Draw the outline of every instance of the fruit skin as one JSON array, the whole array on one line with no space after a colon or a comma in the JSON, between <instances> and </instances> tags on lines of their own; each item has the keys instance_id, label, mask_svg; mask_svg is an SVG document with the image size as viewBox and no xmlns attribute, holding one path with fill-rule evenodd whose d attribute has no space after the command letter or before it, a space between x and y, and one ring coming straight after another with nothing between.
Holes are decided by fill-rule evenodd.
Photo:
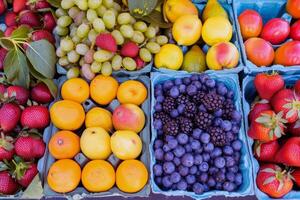
<instances>
[{"instance_id":1,"label":"fruit skin","mask_svg":"<svg viewBox=\"0 0 300 200\"><path fill-rule=\"evenodd\" d=\"M239 16L238 19L242 36L244 40L245 40L252 37L257 37L259 36L261 32L263 27L263 23L262 18L259 13L254 10L249 9L245 9Z\"/></svg>"},{"instance_id":2,"label":"fruit skin","mask_svg":"<svg viewBox=\"0 0 300 200\"><path fill-rule=\"evenodd\" d=\"M258 141L255 142L254 149L254 155L259 161L272 162L274 161L274 158L277 152L280 148L280 146L277 140L269 142L265 143L262 143Z\"/></svg>"},{"instance_id":3,"label":"fruit skin","mask_svg":"<svg viewBox=\"0 0 300 200\"><path fill-rule=\"evenodd\" d=\"M198 10L194 4L189 0L180 0L182 1L174 0L168 0L164 2L163 9L164 17L168 19L171 23L173 23L180 17L184 15L191 14L198 15Z\"/></svg>"},{"instance_id":4,"label":"fruit skin","mask_svg":"<svg viewBox=\"0 0 300 200\"><path fill-rule=\"evenodd\" d=\"M31 89L31 95L30 95L32 100L36 101L36 102L44 104L49 103L53 100L53 98L51 94L49 89L48 88L44 83L40 82Z\"/></svg>"},{"instance_id":5,"label":"fruit skin","mask_svg":"<svg viewBox=\"0 0 300 200\"><path fill-rule=\"evenodd\" d=\"M50 12L46 12L43 17L43 28L51 32L52 32L56 25L56 22L54 17L52 13Z\"/></svg>"},{"instance_id":6,"label":"fruit skin","mask_svg":"<svg viewBox=\"0 0 300 200\"><path fill-rule=\"evenodd\" d=\"M181 66L183 62L183 55L182 51L177 45L171 44L167 44L163 46L162 45L160 52L157 54L156 54L154 59L155 65L158 68L165 68L174 70L178 70Z\"/></svg>"},{"instance_id":7,"label":"fruit skin","mask_svg":"<svg viewBox=\"0 0 300 200\"><path fill-rule=\"evenodd\" d=\"M275 160L275 161L279 163L284 164L291 167L300 167L300 138L298 137L292 137L288 139L287 140L281 147L280 150L276 153Z\"/></svg>"},{"instance_id":8,"label":"fruit skin","mask_svg":"<svg viewBox=\"0 0 300 200\"><path fill-rule=\"evenodd\" d=\"M4 68L4 61L6 56L8 52L5 48L0 48L0 70L2 71Z\"/></svg>"},{"instance_id":9,"label":"fruit skin","mask_svg":"<svg viewBox=\"0 0 300 200\"><path fill-rule=\"evenodd\" d=\"M20 120L23 127L27 127L31 129L42 129L46 127L50 123L50 119L48 109L44 106L29 106L31 107L26 107L23 111L21 116L21 120Z\"/></svg>"},{"instance_id":10,"label":"fruit skin","mask_svg":"<svg viewBox=\"0 0 300 200\"><path fill-rule=\"evenodd\" d=\"M22 105L25 105L27 103L29 96L29 91L23 87L21 86L9 86L7 89L8 97L15 97L18 103Z\"/></svg>"},{"instance_id":11,"label":"fruit skin","mask_svg":"<svg viewBox=\"0 0 300 200\"><path fill-rule=\"evenodd\" d=\"M300 0L287 0L286 9L286 10L293 18L298 19L300 18Z\"/></svg>"},{"instance_id":12,"label":"fruit skin","mask_svg":"<svg viewBox=\"0 0 300 200\"><path fill-rule=\"evenodd\" d=\"M273 18L265 24L261 33L261 37L267 41L268 41L273 44L279 44L285 41L288 36L289 36L290 30L290 26L288 22L280 18Z\"/></svg>"},{"instance_id":13,"label":"fruit skin","mask_svg":"<svg viewBox=\"0 0 300 200\"><path fill-rule=\"evenodd\" d=\"M73 191L79 184L80 183L81 175L81 170L79 164L78 164L74 161L70 159L62 159L55 162L50 166L47 177L47 182L50 188L54 191L60 193L65 193Z\"/></svg>"},{"instance_id":14,"label":"fruit skin","mask_svg":"<svg viewBox=\"0 0 300 200\"><path fill-rule=\"evenodd\" d=\"M115 171L113 167L109 162L102 160L94 160L87 163L82 170L81 180L84 187L90 192L104 192L110 189L114 186L115 182ZM98 181L101 180L103 181Z\"/></svg>"},{"instance_id":15,"label":"fruit skin","mask_svg":"<svg viewBox=\"0 0 300 200\"><path fill-rule=\"evenodd\" d=\"M294 179L294 182L299 188L300 184L300 172L299 168L297 168L291 173L293 174L291 174Z\"/></svg>"},{"instance_id":16,"label":"fruit skin","mask_svg":"<svg viewBox=\"0 0 300 200\"><path fill-rule=\"evenodd\" d=\"M129 130L138 133L144 128L145 122L145 116L143 110L139 107L133 104L122 104L115 109L113 113L112 119L113 125L116 130Z\"/></svg>"},{"instance_id":17,"label":"fruit skin","mask_svg":"<svg viewBox=\"0 0 300 200\"><path fill-rule=\"evenodd\" d=\"M253 37L255 38L250 38L244 43L247 56L248 60L249 60L253 63L259 67L262 66L267 66L271 65L274 59L275 54L273 48L271 44L263 39Z\"/></svg>"},{"instance_id":18,"label":"fruit skin","mask_svg":"<svg viewBox=\"0 0 300 200\"><path fill-rule=\"evenodd\" d=\"M45 30L37 30L32 33L32 37L31 37L33 41L36 41L44 39L48 41L53 44L55 44L55 39L51 33L49 31Z\"/></svg>"},{"instance_id":19,"label":"fruit skin","mask_svg":"<svg viewBox=\"0 0 300 200\"><path fill-rule=\"evenodd\" d=\"M13 10L16 14L17 13L25 9L26 7L26 1L28 0L16 0L18 1L13 1Z\"/></svg>"},{"instance_id":20,"label":"fruit skin","mask_svg":"<svg viewBox=\"0 0 300 200\"><path fill-rule=\"evenodd\" d=\"M183 64L181 68L182 70L190 72L202 72L206 70L206 65L205 54L202 50L198 45L194 45L184 56Z\"/></svg>"},{"instance_id":21,"label":"fruit skin","mask_svg":"<svg viewBox=\"0 0 300 200\"><path fill-rule=\"evenodd\" d=\"M293 24L291 27L290 32L290 36L293 40L297 40L300 41L300 19L298 20L294 23Z\"/></svg>"},{"instance_id":22,"label":"fruit skin","mask_svg":"<svg viewBox=\"0 0 300 200\"><path fill-rule=\"evenodd\" d=\"M84 154L86 156L90 159L94 160L97 159L106 159L110 156L111 152L110 141L110 136L108 132L104 129L100 127L91 127L93 128L89 128L85 129L81 136L80 140L80 144L81 150Z\"/></svg>"},{"instance_id":23,"label":"fruit skin","mask_svg":"<svg viewBox=\"0 0 300 200\"><path fill-rule=\"evenodd\" d=\"M17 26L17 20L16 22L17 17L16 13L12 12L13 11L8 11L5 16L5 24L8 26Z\"/></svg>"},{"instance_id":24,"label":"fruit skin","mask_svg":"<svg viewBox=\"0 0 300 200\"><path fill-rule=\"evenodd\" d=\"M18 27L16 26L9 26L11 27L7 27L4 33L4 36L8 37L11 36L12 32Z\"/></svg>"},{"instance_id":25,"label":"fruit skin","mask_svg":"<svg viewBox=\"0 0 300 200\"><path fill-rule=\"evenodd\" d=\"M253 107L251 109L248 116L249 122L251 122L257 118L258 116L259 118L260 112L267 110L271 110L272 109L270 104L268 103L270 102L264 102L263 101L255 103Z\"/></svg>"},{"instance_id":26,"label":"fruit skin","mask_svg":"<svg viewBox=\"0 0 300 200\"><path fill-rule=\"evenodd\" d=\"M259 95L262 99L271 100L274 94L281 90L284 86L285 84L283 79L282 76L276 73L269 74L265 73L261 73L255 76L254 83L255 87Z\"/></svg>"},{"instance_id":27,"label":"fruit skin","mask_svg":"<svg viewBox=\"0 0 300 200\"><path fill-rule=\"evenodd\" d=\"M298 119L297 121L291 124L290 124L288 128L289 132L290 133L294 136L300 136L300 120Z\"/></svg>"},{"instance_id":28,"label":"fruit skin","mask_svg":"<svg viewBox=\"0 0 300 200\"><path fill-rule=\"evenodd\" d=\"M138 70L142 69L145 65L145 62L138 56L136 57L134 58L136 59L134 59L136 63L137 67L137 71Z\"/></svg>"},{"instance_id":29,"label":"fruit skin","mask_svg":"<svg viewBox=\"0 0 300 200\"><path fill-rule=\"evenodd\" d=\"M0 141L0 161L7 160L11 160L13 157L15 153L14 148L13 142L13 138L12 138L8 136L4 136L4 134L1 134Z\"/></svg>"},{"instance_id":30,"label":"fruit skin","mask_svg":"<svg viewBox=\"0 0 300 200\"><path fill-rule=\"evenodd\" d=\"M275 198L279 198L290 192L293 186L293 183L291 179L289 174L285 174L279 166L274 164L263 164L258 172L256 180L257 187L263 192L265 193L271 197ZM270 180L271 176L272 177L274 178Z\"/></svg>"},{"instance_id":31,"label":"fruit skin","mask_svg":"<svg viewBox=\"0 0 300 200\"><path fill-rule=\"evenodd\" d=\"M112 114L107 110L103 108L99 107L94 107L86 113L85 125L87 128L94 127L101 127L105 129L106 131L111 132L113 128L112 121Z\"/></svg>"},{"instance_id":32,"label":"fruit skin","mask_svg":"<svg viewBox=\"0 0 300 200\"><path fill-rule=\"evenodd\" d=\"M178 45L184 45L189 46L194 44L200 39L201 35L202 24L200 18L199 20L198 15L194 15L190 14L189 15L185 15L178 18L173 25L172 29L172 33L174 38Z\"/></svg>"},{"instance_id":33,"label":"fruit skin","mask_svg":"<svg viewBox=\"0 0 300 200\"><path fill-rule=\"evenodd\" d=\"M15 149L16 155L20 156L21 157L25 160L30 160L33 158L38 158L42 157L45 151L45 145L42 139L40 138L35 137L31 136L21 136L16 140L15 145Z\"/></svg>"},{"instance_id":34,"label":"fruit skin","mask_svg":"<svg viewBox=\"0 0 300 200\"><path fill-rule=\"evenodd\" d=\"M80 139L78 135L70 131L59 131L52 136L50 140L48 145L49 151L54 158L57 159L71 159L77 155L80 151Z\"/></svg>"},{"instance_id":35,"label":"fruit skin","mask_svg":"<svg viewBox=\"0 0 300 200\"><path fill-rule=\"evenodd\" d=\"M133 80L130 80L126 81L121 84L120 85L117 92L117 98L121 104L125 104L129 103L137 105L141 105L145 100L147 97L147 89L144 85L144 84L139 81Z\"/></svg>"},{"instance_id":36,"label":"fruit skin","mask_svg":"<svg viewBox=\"0 0 300 200\"><path fill-rule=\"evenodd\" d=\"M285 43L276 50L275 54L275 58L274 63L276 64L280 64L285 66L300 65L300 41L290 41Z\"/></svg>"},{"instance_id":37,"label":"fruit skin","mask_svg":"<svg viewBox=\"0 0 300 200\"><path fill-rule=\"evenodd\" d=\"M127 42L127 43L123 45L120 53L122 56L127 57L135 58L138 54L139 52L139 48L137 44L133 42Z\"/></svg>"},{"instance_id":38,"label":"fruit skin","mask_svg":"<svg viewBox=\"0 0 300 200\"><path fill-rule=\"evenodd\" d=\"M28 187L34 178L38 173L37 165L34 163L27 164L25 163L18 163L16 167L16 177L17 181L20 185L24 187Z\"/></svg>"},{"instance_id":39,"label":"fruit skin","mask_svg":"<svg viewBox=\"0 0 300 200\"><path fill-rule=\"evenodd\" d=\"M205 21L209 18L213 17L218 16L225 18L229 18L228 17L226 10L220 4L217 0L208 0L206 5L203 11L202 16L202 20Z\"/></svg>"},{"instance_id":40,"label":"fruit skin","mask_svg":"<svg viewBox=\"0 0 300 200\"><path fill-rule=\"evenodd\" d=\"M7 7L7 5L6 0L0 0L0 14L2 14L6 11Z\"/></svg>"},{"instance_id":41,"label":"fruit skin","mask_svg":"<svg viewBox=\"0 0 300 200\"><path fill-rule=\"evenodd\" d=\"M29 26L32 27L36 27L40 26L40 23L38 15L34 13L35 12L28 10L24 10L26 11L22 11L19 15L19 22L20 24L24 24Z\"/></svg>"},{"instance_id":42,"label":"fruit skin","mask_svg":"<svg viewBox=\"0 0 300 200\"><path fill-rule=\"evenodd\" d=\"M109 33L103 33L99 34L96 38L96 40L95 44L102 49L112 52L116 52L117 50L117 44L115 38Z\"/></svg>"},{"instance_id":43,"label":"fruit skin","mask_svg":"<svg viewBox=\"0 0 300 200\"><path fill-rule=\"evenodd\" d=\"M17 191L18 187L18 185L16 181L12 178L8 171L1 171L0 174L0 193L6 195L13 194Z\"/></svg>"},{"instance_id":44,"label":"fruit skin","mask_svg":"<svg viewBox=\"0 0 300 200\"><path fill-rule=\"evenodd\" d=\"M206 57L206 62L209 69L218 70L222 70L220 69L226 68L228 69L236 67L239 61L239 53L235 45L229 42L221 42L212 46L208 51Z\"/></svg>"},{"instance_id":45,"label":"fruit skin","mask_svg":"<svg viewBox=\"0 0 300 200\"><path fill-rule=\"evenodd\" d=\"M79 103L83 103L85 101L89 98L89 86L87 82L84 79L80 78L73 78L64 82L64 83L61 89L61 94L63 99L65 100L69 100L74 101Z\"/></svg>"},{"instance_id":46,"label":"fruit skin","mask_svg":"<svg viewBox=\"0 0 300 200\"><path fill-rule=\"evenodd\" d=\"M7 103L2 106L0 110L0 125L1 129L5 132L9 132L13 130L17 125L21 116L21 110L19 106L13 103Z\"/></svg>"}]
</instances>

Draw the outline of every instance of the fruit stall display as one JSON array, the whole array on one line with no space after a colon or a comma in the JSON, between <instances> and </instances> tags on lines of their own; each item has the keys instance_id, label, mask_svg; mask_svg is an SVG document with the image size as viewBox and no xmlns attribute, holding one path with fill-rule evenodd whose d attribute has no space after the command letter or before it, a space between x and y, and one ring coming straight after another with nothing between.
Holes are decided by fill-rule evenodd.
<instances>
[{"instance_id":1,"label":"fruit stall display","mask_svg":"<svg viewBox=\"0 0 300 200\"><path fill-rule=\"evenodd\" d=\"M275 70L282 71L289 74L294 73L297 71L300 65L300 24L298 10L299 12L299 6L293 4L294 1L277 0L275 1L249 1L240 1L234 2L234 8L237 28L238 27L242 53L243 58L246 65L245 70L246 73L253 72L259 72Z\"/></svg>"}]
</instances>

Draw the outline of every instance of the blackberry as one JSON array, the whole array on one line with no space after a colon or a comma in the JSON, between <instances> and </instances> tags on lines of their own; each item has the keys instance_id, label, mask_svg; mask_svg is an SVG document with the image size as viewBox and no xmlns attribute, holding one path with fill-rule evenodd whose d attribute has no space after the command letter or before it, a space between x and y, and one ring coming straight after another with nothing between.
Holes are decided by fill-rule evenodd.
<instances>
[{"instance_id":1,"label":"blackberry","mask_svg":"<svg viewBox=\"0 0 300 200\"><path fill-rule=\"evenodd\" d=\"M170 120L163 125L163 130L164 134L169 135L174 135L174 136L178 134L179 132L179 126L176 120Z\"/></svg>"},{"instance_id":2,"label":"blackberry","mask_svg":"<svg viewBox=\"0 0 300 200\"><path fill-rule=\"evenodd\" d=\"M179 125L181 132L188 134L190 134L193 130L193 124L192 120L189 119L184 117L180 117L178 120Z\"/></svg>"},{"instance_id":3,"label":"blackberry","mask_svg":"<svg viewBox=\"0 0 300 200\"><path fill-rule=\"evenodd\" d=\"M174 98L170 97L166 97L163 103L162 102L163 110L168 113L169 113L174 109L176 108L176 103Z\"/></svg>"},{"instance_id":4,"label":"blackberry","mask_svg":"<svg viewBox=\"0 0 300 200\"><path fill-rule=\"evenodd\" d=\"M195 103L191 102L189 102L185 105L184 114L185 116L189 118L195 117L193 116L195 115L197 111L197 107L196 107Z\"/></svg>"},{"instance_id":5,"label":"blackberry","mask_svg":"<svg viewBox=\"0 0 300 200\"><path fill-rule=\"evenodd\" d=\"M224 102L223 107L223 112L222 116L224 119L231 120L232 117L231 116L234 110L235 110L235 106L232 101L233 100L228 100L228 99Z\"/></svg>"},{"instance_id":6,"label":"blackberry","mask_svg":"<svg viewBox=\"0 0 300 200\"><path fill-rule=\"evenodd\" d=\"M219 109L222 109L223 108L224 100L221 96L213 92L209 92L211 93L206 94L203 98L202 102L204 106L205 106L207 110L213 112Z\"/></svg>"},{"instance_id":7,"label":"blackberry","mask_svg":"<svg viewBox=\"0 0 300 200\"><path fill-rule=\"evenodd\" d=\"M201 111L197 113L194 118L194 122L198 129L199 128L203 130L206 130L211 125L213 120L213 116L208 113L204 112L201 112Z\"/></svg>"},{"instance_id":8,"label":"blackberry","mask_svg":"<svg viewBox=\"0 0 300 200\"><path fill-rule=\"evenodd\" d=\"M188 96L184 95L179 95L177 99L176 97L176 101L177 105L184 104L184 105L190 101Z\"/></svg>"},{"instance_id":9,"label":"blackberry","mask_svg":"<svg viewBox=\"0 0 300 200\"><path fill-rule=\"evenodd\" d=\"M198 105L201 104L202 100L205 95L205 92L201 91L199 91L194 95L192 97L192 101Z\"/></svg>"},{"instance_id":10,"label":"blackberry","mask_svg":"<svg viewBox=\"0 0 300 200\"><path fill-rule=\"evenodd\" d=\"M160 119L164 125L165 123L166 125L166 121L167 123L170 119L169 115L165 114L167 113L161 112L155 112L154 115L154 119Z\"/></svg>"},{"instance_id":11,"label":"blackberry","mask_svg":"<svg viewBox=\"0 0 300 200\"><path fill-rule=\"evenodd\" d=\"M210 139L212 143L216 146L221 146L221 147L226 145L227 143L226 138L226 134L221 128L217 127L210 127L208 131L208 132L210 135Z\"/></svg>"}]
</instances>

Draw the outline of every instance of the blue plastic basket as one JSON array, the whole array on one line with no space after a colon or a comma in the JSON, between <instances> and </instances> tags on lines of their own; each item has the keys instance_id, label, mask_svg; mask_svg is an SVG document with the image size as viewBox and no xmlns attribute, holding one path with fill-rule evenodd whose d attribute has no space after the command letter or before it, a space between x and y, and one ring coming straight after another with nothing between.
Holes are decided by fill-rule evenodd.
<instances>
[{"instance_id":1,"label":"blue plastic basket","mask_svg":"<svg viewBox=\"0 0 300 200\"><path fill-rule=\"evenodd\" d=\"M243 177L243 183L240 187L238 191L234 192L218 191L214 191L206 192L201 195L197 195L193 192L173 190L168 191L164 191L159 188L156 184L154 180L153 167L156 163L154 152L153 148L154 142L157 136L157 132L154 128L153 123L153 117L151 120L151 129L152 135L150 147L150 154L151 162L150 166L151 174L151 184L153 193L157 193L162 194L168 196L189 196L195 199L202 199L209 198L213 196L219 196L223 195L229 197L241 197L254 194L253 186L252 171L251 165L251 161L247 145L247 141L243 122L239 133L239 139L243 141L243 144L240 167ZM224 83L227 87L233 91L235 91L234 95L235 105L240 112L242 112L241 101L241 95L238 78L238 75L234 74L223 74L211 73L210 76L214 79ZM164 74L157 72L153 72L151 75L151 90L154 91L155 85L159 84L167 80L186 77L191 76L191 74L184 74L180 73L174 74ZM151 117L155 113L153 108L156 102L154 95L154 92L152 92L151 97Z\"/></svg>"},{"instance_id":2,"label":"blue plastic basket","mask_svg":"<svg viewBox=\"0 0 300 200\"><path fill-rule=\"evenodd\" d=\"M234 0L233 3L234 16L240 44L240 48L242 53L243 60L246 65L243 71L247 74L255 74L261 72L273 71L274 70L279 72L282 74L293 74L300 73L300 65L287 67L280 65L273 65L269 67L259 67L257 66L247 59L243 40L240 29L240 26L238 22L238 17L244 10L248 9L252 9L257 11L261 15L263 19L263 23L265 23L271 19L280 17L290 22L292 18L288 13L287 15L285 8L286 0L262 0L258 1L248 0ZM280 45L272 45L274 49L279 48L282 44Z\"/></svg>"},{"instance_id":3,"label":"blue plastic basket","mask_svg":"<svg viewBox=\"0 0 300 200\"><path fill-rule=\"evenodd\" d=\"M256 90L253 82L255 77L249 75L244 78L242 88L243 97L242 98L243 103L244 119L246 130L248 130L249 124L248 119L248 115L250 111L251 105L256 96ZM259 164L255 157L253 156L252 146L254 142L255 141L251 138L247 136L248 146L251 156L250 155L253 165L252 164L253 170L253 182L255 183L256 177L259 169ZM300 75L284 75L283 77L287 85L293 85L296 81L300 79ZM272 199L267 195L259 190L256 185L254 183L254 187L255 193L258 199L263 200L268 200ZM300 191L297 191L293 190L286 195L281 199L290 199L288 200L295 199L300 199Z\"/></svg>"}]
</instances>

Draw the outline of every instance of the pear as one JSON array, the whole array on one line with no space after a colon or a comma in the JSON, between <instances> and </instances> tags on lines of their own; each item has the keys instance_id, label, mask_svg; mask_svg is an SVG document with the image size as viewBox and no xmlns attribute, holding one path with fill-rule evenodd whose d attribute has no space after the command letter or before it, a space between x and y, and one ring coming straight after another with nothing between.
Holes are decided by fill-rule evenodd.
<instances>
[{"instance_id":1,"label":"pear","mask_svg":"<svg viewBox=\"0 0 300 200\"><path fill-rule=\"evenodd\" d=\"M206 5L202 14L202 18L203 22L207 20L207 19L212 17L219 16L226 18L228 18L227 12L226 11L218 1L219 0L208 0L207 4Z\"/></svg>"},{"instance_id":2,"label":"pear","mask_svg":"<svg viewBox=\"0 0 300 200\"><path fill-rule=\"evenodd\" d=\"M198 45L195 45L185 54L183 64L181 69L188 72L202 72L206 70L206 64L205 55L204 53Z\"/></svg>"}]
</instances>

